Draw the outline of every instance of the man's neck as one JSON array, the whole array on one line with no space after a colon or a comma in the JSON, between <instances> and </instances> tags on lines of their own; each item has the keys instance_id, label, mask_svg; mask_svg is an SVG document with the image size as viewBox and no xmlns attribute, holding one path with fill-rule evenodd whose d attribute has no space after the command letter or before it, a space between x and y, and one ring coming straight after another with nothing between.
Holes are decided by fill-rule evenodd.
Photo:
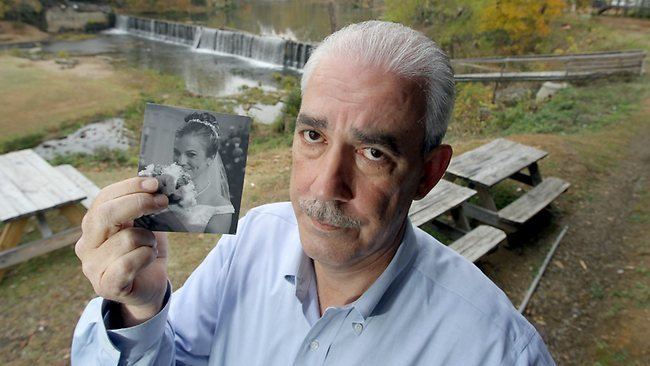
<instances>
[{"instance_id":1,"label":"man's neck","mask_svg":"<svg viewBox=\"0 0 650 366\"><path fill-rule=\"evenodd\" d=\"M388 246L363 262L349 267L334 267L314 261L314 267L321 316L328 307L340 307L351 303L355 301L372 285L388 266L393 258L398 249L402 239L404 231L403 226L393 245Z\"/></svg>"}]
</instances>

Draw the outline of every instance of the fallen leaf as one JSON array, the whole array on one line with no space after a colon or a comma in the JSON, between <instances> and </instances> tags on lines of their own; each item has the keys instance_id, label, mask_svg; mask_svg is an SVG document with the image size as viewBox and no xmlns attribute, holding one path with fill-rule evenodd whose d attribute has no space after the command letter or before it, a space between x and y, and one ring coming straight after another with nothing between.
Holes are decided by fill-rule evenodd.
<instances>
[{"instance_id":1,"label":"fallen leaf","mask_svg":"<svg viewBox=\"0 0 650 366\"><path fill-rule=\"evenodd\" d=\"M583 260L580 259L579 262L583 269L586 271L588 270L588 268L586 264Z\"/></svg>"}]
</instances>

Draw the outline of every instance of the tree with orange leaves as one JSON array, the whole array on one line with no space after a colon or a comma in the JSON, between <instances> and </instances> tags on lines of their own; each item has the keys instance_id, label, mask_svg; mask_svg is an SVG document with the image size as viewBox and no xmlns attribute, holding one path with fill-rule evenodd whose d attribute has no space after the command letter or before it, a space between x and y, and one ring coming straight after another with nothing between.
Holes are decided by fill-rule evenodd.
<instances>
[{"instance_id":1,"label":"tree with orange leaves","mask_svg":"<svg viewBox=\"0 0 650 366\"><path fill-rule=\"evenodd\" d=\"M507 53L518 54L535 52L535 47L543 37L549 34L551 23L559 16L566 5L565 0L491 0L480 16L480 28L493 43L498 48Z\"/></svg>"}]
</instances>

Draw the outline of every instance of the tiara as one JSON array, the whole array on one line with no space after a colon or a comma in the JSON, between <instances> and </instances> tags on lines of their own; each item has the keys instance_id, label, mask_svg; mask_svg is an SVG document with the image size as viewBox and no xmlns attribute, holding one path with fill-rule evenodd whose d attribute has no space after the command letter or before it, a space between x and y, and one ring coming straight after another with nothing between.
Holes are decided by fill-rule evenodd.
<instances>
[{"instance_id":1,"label":"tiara","mask_svg":"<svg viewBox=\"0 0 650 366\"><path fill-rule=\"evenodd\" d=\"M215 126L212 124L202 120L194 118L187 121L187 123L192 123L192 122L201 124L206 126L210 128L215 135L215 136L218 140L219 136L219 134Z\"/></svg>"}]
</instances>

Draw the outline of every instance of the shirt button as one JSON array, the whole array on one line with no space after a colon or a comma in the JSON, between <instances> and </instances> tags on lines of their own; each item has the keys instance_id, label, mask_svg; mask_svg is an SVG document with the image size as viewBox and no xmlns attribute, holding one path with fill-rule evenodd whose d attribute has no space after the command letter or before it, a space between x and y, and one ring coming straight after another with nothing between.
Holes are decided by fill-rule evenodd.
<instances>
[{"instance_id":1,"label":"shirt button","mask_svg":"<svg viewBox=\"0 0 650 366\"><path fill-rule=\"evenodd\" d=\"M355 332L358 334L360 334L363 330L363 325L360 323L353 323L353 327Z\"/></svg>"},{"instance_id":2,"label":"shirt button","mask_svg":"<svg viewBox=\"0 0 650 366\"><path fill-rule=\"evenodd\" d=\"M318 340L313 340L310 344L310 349L314 351L318 349L319 345L319 344Z\"/></svg>"}]
</instances>

